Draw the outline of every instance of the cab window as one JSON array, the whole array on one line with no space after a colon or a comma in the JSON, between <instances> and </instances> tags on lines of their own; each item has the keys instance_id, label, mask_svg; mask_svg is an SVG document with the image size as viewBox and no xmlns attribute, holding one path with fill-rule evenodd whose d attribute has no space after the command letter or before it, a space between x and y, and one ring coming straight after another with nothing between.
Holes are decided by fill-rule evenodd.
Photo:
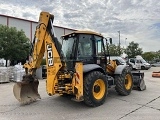
<instances>
[{"instance_id":1,"label":"cab window","mask_svg":"<svg viewBox=\"0 0 160 120\"><path fill-rule=\"evenodd\" d=\"M132 63L135 63L135 60L134 59L130 59L131 64Z\"/></svg>"},{"instance_id":2,"label":"cab window","mask_svg":"<svg viewBox=\"0 0 160 120\"><path fill-rule=\"evenodd\" d=\"M96 55L100 56L104 55L104 51L103 42L103 38L99 36L94 36L96 43Z\"/></svg>"},{"instance_id":3,"label":"cab window","mask_svg":"<svg viewBox=\"0 0 160 120\"><path fill-rule=\"evenodd\" d=\"M89 57L93 54L92 49L92 44L91 35L82 34L80 35L79 36L78 52L78 57Z\"/></svg>"}]
</instances>

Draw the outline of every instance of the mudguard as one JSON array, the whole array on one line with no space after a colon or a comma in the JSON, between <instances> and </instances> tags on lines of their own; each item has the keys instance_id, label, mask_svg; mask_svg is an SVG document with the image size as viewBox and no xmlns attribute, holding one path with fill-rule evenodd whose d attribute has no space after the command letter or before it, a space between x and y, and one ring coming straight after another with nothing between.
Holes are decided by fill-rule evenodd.
<instances>
[{"instance_id":1,"label":"mudguard","mask_svg":"<svg viewBox=\"0 0 160 120\"><path fill-rule=\"evenodd\" d=\"M125 68L129 69L129 67L125 65L118 65L115 70L114 74L122 74L122 72Z\"/></svg>"},{"instance_id":2,"label":"mudguard","mask_svg":"<svg viewBox=\"0 0 160 120\"><path fill-rule=\"evenodd\" d=\"M105 73L104 69L100 66L96 64L87 64L83 66L83 70L85 74L86 73L96 69L100 71L105 74Z\"/></svg>"}]
</instances>

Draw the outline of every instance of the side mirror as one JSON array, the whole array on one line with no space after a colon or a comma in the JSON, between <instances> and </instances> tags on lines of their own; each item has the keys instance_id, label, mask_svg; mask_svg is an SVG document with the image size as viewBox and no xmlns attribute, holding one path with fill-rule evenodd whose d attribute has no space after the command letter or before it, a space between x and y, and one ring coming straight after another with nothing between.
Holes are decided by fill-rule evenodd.
<instances>
[{"instance_id":1,"label":"side mirror","mask_svg":"<svg viewBox=\"0 0 160 120\"><path fill-rule=\"evenodd\" d=\"M110 44L112 44L112 38L109 38Z\"/></svg>"},{"instance_id":2,"label":"side mirror","mask_svg":"<svg viewBox=\"0 0 160 120\"><path fill-rule=\"evenodd\" d=\"M109 43L106 37L105 40L106 40L106 44L109 44L107 43L112 44L112 38L107 37L109 38Z\"/></svg>"}]
</instances>

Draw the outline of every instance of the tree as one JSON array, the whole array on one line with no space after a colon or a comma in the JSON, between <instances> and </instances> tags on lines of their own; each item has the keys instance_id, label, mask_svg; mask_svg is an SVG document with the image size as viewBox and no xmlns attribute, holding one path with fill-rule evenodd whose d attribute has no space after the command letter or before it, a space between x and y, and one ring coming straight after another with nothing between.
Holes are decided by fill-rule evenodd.
<instances>
[{"instance_id":1,"label":"tree","mask_svg":"<svg viewBox=\"0 0 160 120\"><path fill-rule=\"evenodd\" d=\"M110 56L120 56L121 53L122 55L122 51L123 51L121 47L120 50L120 55L119 52L119 46L118 45L116 46L115 44L111 44L107 47L109 47L109 52Z\"/></svg>"},{"instance_id":2,"label":"tree","mask_svg":"<svg viewBox=\"0 0 160 120\"><path fill-rule=\"evenodd\" d=\"M4 58L7 62L7 60L14 61L20 61L26 59L29 54L30 49L30 45L29 40L26 36L24 32L25 31L20 30L19 32L15 27L11 27L9 28L8 26L0 25L0 58ZM7 67L7 64L6 65Z\"/></svg>"},{"instance_id":3,"label":"tree","mask_svg":"<svg viewBox=\"0 0 160 120\"><path fill-rule=\"evenodd\" d=\"M129 46L125 49L125 53L127 54L129 58L132 58L136 56L137 55L142 55L143 51L142 52L142 48L139 48L139 44L138 43L134 43L134 42L133 40L130 44L129 42Z\"/></svg>"},{"instance_id":4,"label":"tree","mask_svg":"<svg viewBox=\"0 0 160 120\"><path fill-rule=\"evenodd\" d=\"M155 57L154 58L156 62L159 62L160 60L160 50L155 53Z\"/></svg>"},{"instance_id":5,"label":"tree","mask_svg":"<svg viewBox=\"0 0 160 120\"><path fill-rule=\"evenodd\" d=\"M145 60L149 61L153 61L156 56L156 54L152 52L146 52L142 54L142 56Z\"/></svg>"}]
</instances>

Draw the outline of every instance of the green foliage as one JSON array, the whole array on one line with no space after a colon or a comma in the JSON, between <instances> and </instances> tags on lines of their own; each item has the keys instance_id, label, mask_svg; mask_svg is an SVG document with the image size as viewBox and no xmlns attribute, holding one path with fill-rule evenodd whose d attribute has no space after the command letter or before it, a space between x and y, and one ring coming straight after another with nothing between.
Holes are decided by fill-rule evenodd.
<instances>
[{"instance_id":1,"label":"green foliage","mask_svg":"<svg viewBox=\"0 0 160 120\"><path fill-rule=\"evenodd\" d=\"M20 30L19 32L15 27L11 27L9 28L8 26L0 25L0 58L3 58L7 60L19 60L26 59L29 54L30 49L30 45L29 40L26 36L24 32L25 31Z\"/></svg>"},{"instance_id":2,"label":"green foliage","mask_svg":"<svg viewBox=\"0 0 160 120\"><path fill-rule=\"evenodd\" d=\"M155 62L159 62L160 60L160 52L158 51L156 52L146 52L142 54L142 57L146 60L152 63L153 62L154 63Z\"/></svg>"},{"instance_id":3,"label":"green foliage","mask_svg":"<svg viewBox=\"0 0 160 120\"><path fill-rule=\"evenodd\" d=\"M153 61L156 56L156 54L152 52L146 52L142 54L142 57L147 61Z\"/></svg>"},{"instance_id":4,"label":"green foliage","mask_svg":"<svg viewBox=\"0 0 160 120\"><path fill-rule=\"evenodd\" d=\"M123 51L121 47L119 51L119 46L117 44L117 46L114 44L110 44L109 47L109 52L110 56L118 56L123 53L121 52ZM120 52L120 53L119 54L119 52Z\"/></svg>"},{"instance_id":5,"label":"green foliage","mask_svg":"<svg viewBox=\"0 0 160 120\"><path fill-rule=\"evenodd\" d=\"M158 63L160 60L160 50L156 52L155 53L154 61L155 59Z\"/></svg>"},{"instance_id":6,"label":"green foliage","mask_svg":"<svg viewBox=\"0 0 160 120\"><path fill-rule=\"evenodd\" d=\"M136 56L137 55L142 55L143 51L142 52L142 48L139 48L139 44L138 43L134 43L134 42L133 40L130 44L129 42L129 46L125 49L125 53L127 54L129 58L132 58Z\"/></svg>"}]
</instances>

